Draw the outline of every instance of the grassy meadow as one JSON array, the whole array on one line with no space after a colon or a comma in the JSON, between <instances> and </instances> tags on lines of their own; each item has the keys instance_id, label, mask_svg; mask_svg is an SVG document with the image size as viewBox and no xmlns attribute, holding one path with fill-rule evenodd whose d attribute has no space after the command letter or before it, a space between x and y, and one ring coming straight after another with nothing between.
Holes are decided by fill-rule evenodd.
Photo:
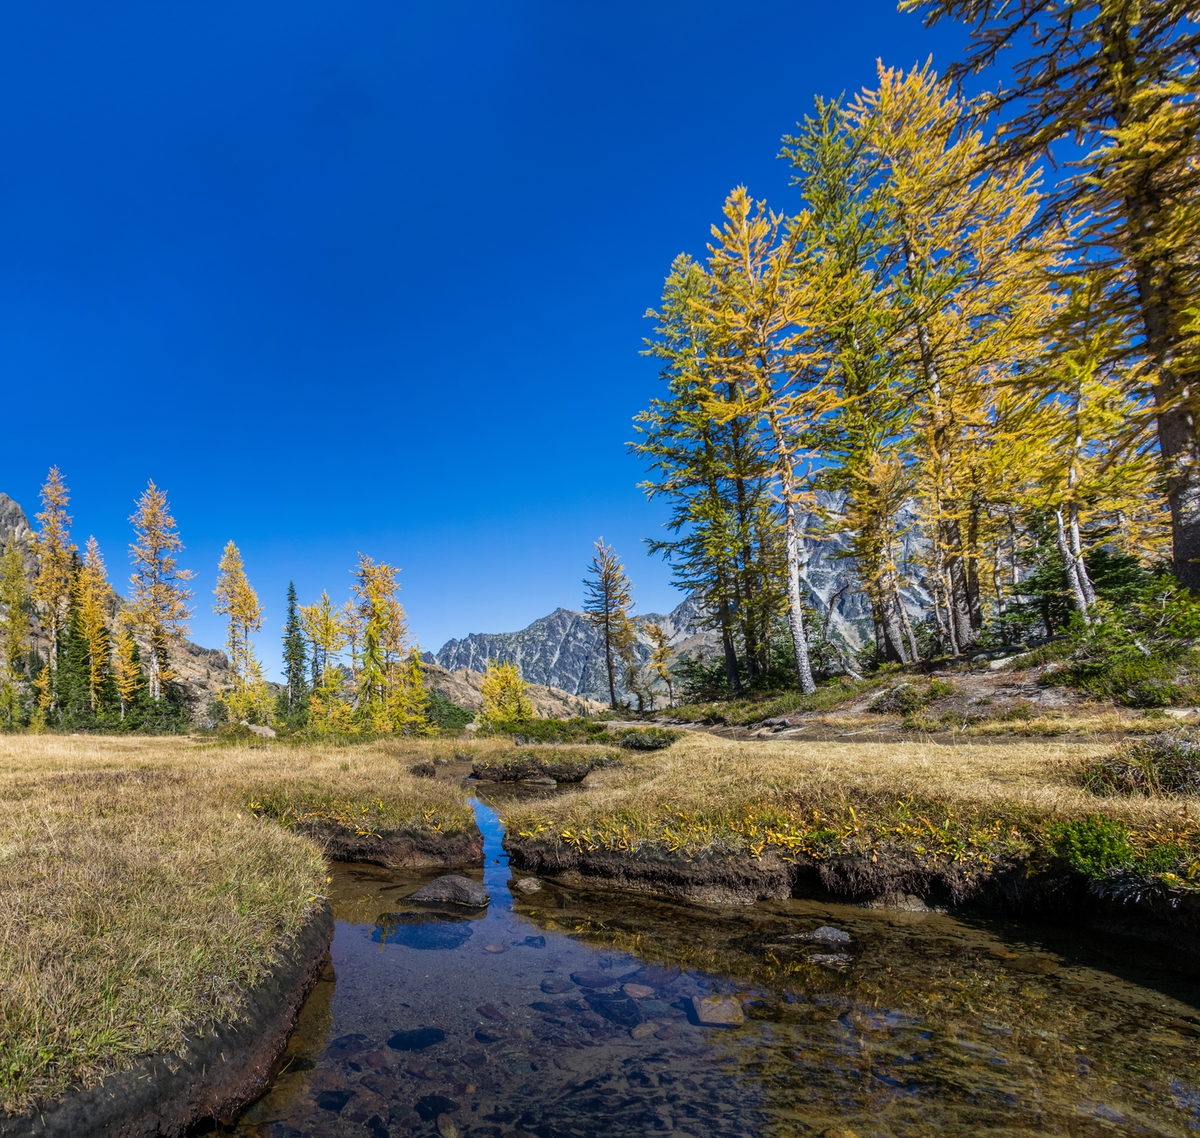
<instances>
[{"instance_id":1,"label":"grassy meadow","mask_svg":"<svg viewBox=\"0 0 1200 1138\"><path fill-rule=\"evenodd\" d=\"M222 746L181 738L0 735L0 1110L19 1111L76 1083L91 1083L146 1053L177 1051L198 1028L236 1019L243 994L270 970L280 947L289 943L323 899L327 871L320 848L296 828L311 819L363 832L409 827L454 831L471 825L471 809L455 783L409 775L412 762L437 756L438 744L385 742L343 748L314 746Z\"/></svg>"},{"instance_id":2,"label":"grassy meadow","mask_svg":"<svg viewBox=\"0 0 1200 1138\"><path fill-rule=\"evenodd\" d=\"M635 855L779 854L824 859L842 855L906 858L925 865L952 864L965 871L986 870L1002 859L1058 858L1094 877L1122 870L1153 875L1163 889L1189 891L1200 874L1200 801L1185 796L1101 797L1083 786L1083 772L1090 759L1113 751L1113 743L1022 739L945 745L919 739L895 743L764 740L736 741L690 732L671 748L588 778L589 787L547 800L512 803L504 813L510 834L589 850L619 851Z\"/></svg>"}]
</instances>

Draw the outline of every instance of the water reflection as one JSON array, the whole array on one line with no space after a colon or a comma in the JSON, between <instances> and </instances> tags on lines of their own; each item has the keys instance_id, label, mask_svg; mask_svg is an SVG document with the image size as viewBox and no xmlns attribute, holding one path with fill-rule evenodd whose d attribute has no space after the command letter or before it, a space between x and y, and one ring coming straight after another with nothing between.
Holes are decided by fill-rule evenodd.
<instances>
[{"instance_id":1,"label":"water reflection","mask_svg":"<svg viewBox=\"0 0 1200 1138\"><path fill-rule=\"evenodd\" d=\"M661 1133L731 1136L817 1134L836 1126L866 1135L985 1134L1190 1134L1200 1128L1198 989L1192 960L1141 944L1009 924L797 901L724 908L565 889L548 882L530 897L513 893L497 814L482 802L476 806L488 860L480 876L492 897L487 912L422 909L405 898L433 875L343 865L334 873L332 900L339 923L332 954L337 986L323 981L306 1006L276 1087L237 1122L236 1133L288 1138L304 1135L580 1136ZM725 1014L736 1026L709 1025Z\"/></svg>"}]
</instances>

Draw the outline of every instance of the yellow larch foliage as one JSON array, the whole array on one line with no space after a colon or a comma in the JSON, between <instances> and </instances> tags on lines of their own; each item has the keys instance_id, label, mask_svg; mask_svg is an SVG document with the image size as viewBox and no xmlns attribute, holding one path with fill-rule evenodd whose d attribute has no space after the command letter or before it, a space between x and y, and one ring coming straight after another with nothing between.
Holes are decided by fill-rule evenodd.
<instances>
[{"instance_id":1,"label":"yellow larch foliage","mask_svg":"<svg viewBox=\"0 0 1200 1138\"><path fill-rule=\"evenodd\" d=\"M261 604L246 575L241 554L232 540L227 543L219 563L213 611L228 618L227 645L231 668L231 685L217 696L227 707L231 723L268 723L272 713L272 704L261 666L254 651L252 634L261 629L263 618Z\"/></svg>"},{"instance_id":2,"label":"yellow larch foliage","mask_svg":"<svg viewBox=\"0 0 1200 1138\"><path fill-rule=\"evenodd\" d=\"M79 617L79 625L88 647L88 676L90 704L94 712L98 708L104 683L109 673L111 648L108 621L111 594L104 561L95 537L88 536L83 564L74 582L74 591Z\"/></svg>"},{"instance_id":3,"label":"yellow larch foliage","mask_svg":"<svg viewBox=\"0 0 1200 1138\"><path fill-rule=\"evenodd\" d=\"M479 718L481 725L494 727L509 722L518 722L535 718L536 713L528 692L528 686L514 662L488 659L481 691L483 703Z\"/></svg>"},{"instance_id":4,"label":"yellow larch foliage","mask_svg":"<svg viewBox=\"0 0 1200 1138\"><path fill-rule=\"evenodd\" d=\"M175 677L167 665L170 644L186 634L191 612L187 604L193 594L184 585L195 575L192 571L178 568L176 554L184 548L171 513L166 495L151 480L137 502L137 511L129 518L137 537L129 548L134 569L130 579L132 597L129 613L130 623L142 636L148 648L146 661L150 697L156 701L162 698L166 684Z\"/></svg>"}]
</instances>

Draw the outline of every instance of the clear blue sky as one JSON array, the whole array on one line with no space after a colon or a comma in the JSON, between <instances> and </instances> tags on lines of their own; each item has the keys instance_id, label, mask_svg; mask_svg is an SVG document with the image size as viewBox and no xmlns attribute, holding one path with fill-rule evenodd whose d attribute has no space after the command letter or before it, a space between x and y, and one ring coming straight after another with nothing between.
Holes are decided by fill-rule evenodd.
<instances>
[{"instance_id":1,"label":"clear blue sky","mask_svg":"<svg viewBox=\"0 0 1200 1138\"><path fill-rule=\"evenodd\" d=\"M642 550L665 516L635 489L642 470L625 452L632 417L657 390L655 366L637 354L671 257L684 249L700 255L727 190L741 182L779 207L792 204L778 141L813 100L870 84L876 63L948 62L960 36L895 13L893 0L710 3L703 0L171 3L66 4L45 0L0 11L0 367L4 388L0 486L32 512L48 465L58 463L72 490L76 541L97 535L119 589L127 576L128 513L148 477L168 490L197 580L193 639L217 646L224 632L209 608L217 558L226 540L237 540L268 614L260 651L277 674L277 636L289 577L308 601L325 588L341 600L358 550L399 565L411 627L425 648L473 631L514 630L559 605L578 606L591 542L602 533L626 560L642 612L677 604L667 568Z\"/></svg>"}]
</instances>

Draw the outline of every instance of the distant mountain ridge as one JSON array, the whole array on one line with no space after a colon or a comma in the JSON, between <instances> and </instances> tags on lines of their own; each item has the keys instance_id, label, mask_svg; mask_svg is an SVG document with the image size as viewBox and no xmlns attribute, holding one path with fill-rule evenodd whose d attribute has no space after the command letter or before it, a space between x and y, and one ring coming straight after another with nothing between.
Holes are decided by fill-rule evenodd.
<instances>
[{"instance_id":1,"label":"distant mountain ridge","mask_svg":"<svg viewBox=\"0 0 1200 1138\"><path fill-rule=\"evenodd\" d=\"M483 672L489 659L516 663L526 681L558 688L576 696L608 701L608 689L602 637L581 612L561 607L519 631L507 633L473 633L461 639L451 639L431 658L443 668L452 671L464 668ZM694 596L687 597L668 614L647 613L633 617L638 639L634 650L640 664L648 659L652 645L644 626L653 622L662 626L674 650L708 654L720 644L717 633L700 628L704 611ZM618 684L618 697L625 693Z\"/></svg>"},{"instance_id":2,"label":"distant mountain ridge","mask_svg":"<svg viewBox=\"0 0 1200 1138\"><path fill-rule=\"evenodd\" d=\"M446 642L438 652L425 657L452 671L462 668L483 672L489 659L516 663L526 681L558 688L573 695L605 701L609 700L602 639L580 611L560 607L516 633L476 633ZM815 612L828 617L830 631L853 652L873 642L875 630L869 600L858 584L852 561L845 556L853 540L848 533L820 537L824 516L836 516L844 511L846 496L843 492L818 491L816 497L819 510L802 519L803 532L811 535L803 542L802 579ZM706 657L721 650L719 631L703 628L707 616L700 600L693 593L667 614L646 614L633 617L638 634L636 653L639 663L647 661L652 647L644 625L657 622L664 628L675 651ZM900 589L901 602L915 625L932 613L932 600L919 559L927 543L919 532L916 502L908 501L899 510L893 522L897 533L897 567L905 583ZM626 693L618 683L618 699Z\"/></svg>"}]
</instances>

